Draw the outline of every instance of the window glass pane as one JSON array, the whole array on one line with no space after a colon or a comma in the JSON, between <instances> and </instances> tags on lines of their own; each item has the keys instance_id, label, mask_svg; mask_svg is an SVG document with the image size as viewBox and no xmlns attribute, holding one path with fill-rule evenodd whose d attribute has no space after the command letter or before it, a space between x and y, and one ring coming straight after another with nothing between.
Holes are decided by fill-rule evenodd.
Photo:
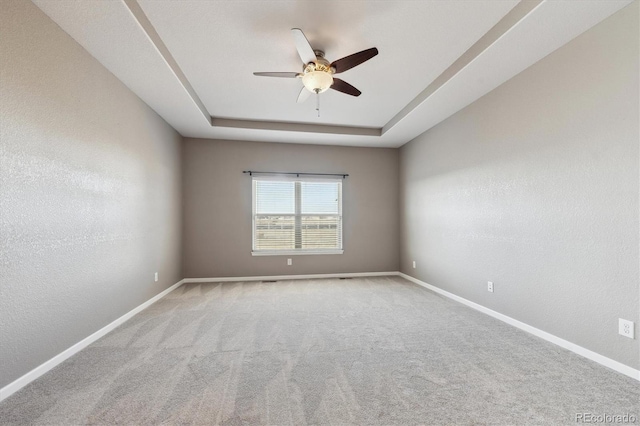
<instances>
[{"instance_id":1,"label":"window glass pane","mask_svg":"<svg viewBox=\"0 0 640 426\"><path fill-rule=\"evenodd\" d=\"M302 182L301 201L301 214L339 214L339 182Z\"/></svg>"},{"instance_id":2,"label":"window glass pane","mask_svg":"<svg viewBox=\"0 0 640 426\"><path fill-rule=\"evenodd\" d=\"M301 237L302 249L337 249L341 248L341 221L339 216L302 216L301 221Z\"/></svg>"},{"instance_id":3,"label":"window glass pane","mask_svg":"<svg viewBox=\"0 0 640 426\"><path fill-rule=\"evenodd\" d=\"M295 249L295 216L269 216L257 215L255 218L255 250Z\"/></svg>"},{"instance_id":4,"label":"window glass pane","mask_svg":"<svg viewBox=\"0 0 640 426\"><path fill-rule=\"evenodd\" d=\"M256 181L256 214L295 214L295 182L270 181L260 181Z\"/></svg>"}]
</instances>

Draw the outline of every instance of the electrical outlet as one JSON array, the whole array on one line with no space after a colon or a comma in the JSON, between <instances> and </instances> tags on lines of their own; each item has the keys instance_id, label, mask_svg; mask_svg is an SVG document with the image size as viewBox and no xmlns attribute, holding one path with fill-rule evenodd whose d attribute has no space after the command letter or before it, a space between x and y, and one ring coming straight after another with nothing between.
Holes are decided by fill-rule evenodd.
<instances>
[{"instance_id":1,"label":"electrical outlet","mask_svg":"<svg viewBox=\"0 0 640 426\"><path fill-rule=\"evenodd\" d=\"M158 272L155 272L154 277L155 282L159 281L158 280Z\"/></svg>"},{"instance_id":2,"label":"electrical outlet","mask_svg":"<svg viewBox=\"0 0 640 426\"><path fill-rule=\"evenodd\" d=\"M287 265L290 266L292 265L292 260L293 259L289 258L287 260Z\"/></svg>"},{"instance_id":3,"label":"electrical outlet","mask_svg":"<svg viewBox=\"0 0 640 426\"><path fill-rule=\"evenodd\" d=\"M416 267L416 263L415 259L412 263L413 268L415 269Z\"/></svg>"},{"instance_id":4,"label":"electrical outlet","mask_svg":"<svg viewBox=\"0 0 640 426\"><path fill-rule=\"evenodd\" d=\"M620 318L619 319L619 333L620 335L634 339L634 322Z\"/></svg>"},{"instance_id":5,"label":"electrical outlet","mask_svg":"<svg viewBox=\"0 0 640 426\"><path fill-rule=\"evenodd\" d=\"M494 286L493 282L489 281L487 284L487 290L490 292L494 292Z\"/></svg>"}]
</instances>

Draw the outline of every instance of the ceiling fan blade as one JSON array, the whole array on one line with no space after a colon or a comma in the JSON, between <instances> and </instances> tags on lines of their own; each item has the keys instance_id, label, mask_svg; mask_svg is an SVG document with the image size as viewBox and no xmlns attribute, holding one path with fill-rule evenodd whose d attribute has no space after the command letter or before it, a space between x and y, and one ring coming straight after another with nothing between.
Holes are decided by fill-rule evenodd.
<instances>
[{"instance_id":1,"label":"ceiling fan blade","mask_svg":"<svg viewBox=\"0 0 640 426\"><path fill-rule=\"evenodd\" d=\"M304 102L310 97L311 93L307 88L303 86L299 94L297 99L297 103L302 103Z\"/></svg>"},{"instance_id":2,"label":"ceiling fan blade","mask_svg":"<svg viewBox=\"0 0 640 426\"><path fill-rule=\"evenodd\" d=\"M256 76L277 77L286 78L294 78L298 77L301 73L291 72L255 72L253 74Z\"/></svg>"},{"instance_id":3,"label":"ceiling fan blade","mask_svg":"<svg viewBox=\"0 0 640 426\"><path fill-rule=\"evenodd\" d=\"M311 62L315 62L317 59L313 49L310 45L306 37L300 28L292 28L291 32L293 36L295 45L298 52L302 61L305 65Z\"/></svg>"},{"instance_id":4,"label":"ceiling fan blade","mask_svg":"<svg viewBox=\"0 0 640 426\"><path fill-rule=\"evenodd\" d=\"M340 73L348 70L372 58L378 54L378 51L376 47L368 49L362 51L334 61L330 66L336 69L335 73Z\"/></svg>"},{"instance_id":5,"label":"ceiling fan blade","mask_svg":"<svg viewBox=\"0 0 640 426\"><path fill-rule=\"evenodd\" d=\"M338 78L334 77L332 86L330 86L331 89L339 91L356 97L362 93L358 89L346 82Z\"/></svg>"}]
</instances>

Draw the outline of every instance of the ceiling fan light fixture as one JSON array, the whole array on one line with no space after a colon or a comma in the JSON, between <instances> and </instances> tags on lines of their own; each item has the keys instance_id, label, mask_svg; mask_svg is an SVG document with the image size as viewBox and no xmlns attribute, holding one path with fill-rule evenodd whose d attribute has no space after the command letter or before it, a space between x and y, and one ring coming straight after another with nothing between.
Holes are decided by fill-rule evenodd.
<instances>
[{"instance_id":1,"label":"ceiling fan light fixture","mask_svg":"<svg viewBox=\"0 0 640 426\"><path fill-rule=\"evenodd\" d=\"M303 85L312 93L320 93L324 92L330 88L333 84L333 78L330 72L324 71L310 71L305 73L302 78Z\"/></svg>"}]
</instances>

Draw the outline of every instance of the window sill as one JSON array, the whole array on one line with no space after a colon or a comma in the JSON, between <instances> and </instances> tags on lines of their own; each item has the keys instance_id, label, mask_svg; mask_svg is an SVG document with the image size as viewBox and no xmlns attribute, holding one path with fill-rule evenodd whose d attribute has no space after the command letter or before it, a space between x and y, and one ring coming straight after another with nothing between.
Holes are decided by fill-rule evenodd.
<instances>
[{"instance_id":1,"label":"window sill","mask_svg":"<svg viewBox=\"0 0 640 426\"><path fill-rule=\"evenodd\" d=\"M286 250L276 250L272 251L265 250L261 251L252 251L251 254L253 256L285 256L308 255L330 255L343 254L344 250Z\"/></svg>"}]
</instances>

